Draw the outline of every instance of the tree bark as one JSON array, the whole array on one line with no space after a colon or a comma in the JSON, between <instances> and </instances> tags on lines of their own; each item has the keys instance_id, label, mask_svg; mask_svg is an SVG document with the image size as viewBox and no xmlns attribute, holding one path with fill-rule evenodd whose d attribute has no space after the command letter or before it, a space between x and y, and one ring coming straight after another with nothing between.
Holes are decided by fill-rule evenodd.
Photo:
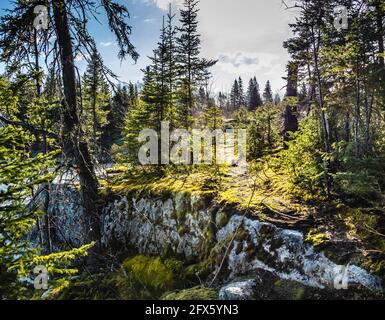
<instances>
[{"instance_id":1,"label":"tree bark","mask_svg":"<svg viewBox=\"0 0 385 320\"><path fill-rule=\"evenodd\" d=\"M379 66L378 77L378 82L380 86L379 90L381 94L379 94L383 107L385 107L385 58L384 53L385 55L384 40L384 24L383 26L384 15L383 11L381 7L382 2L381 0L377 0L375 4L376 14L376 21L378 37L378 56L379 54L378 61Z\"/></svg>"},{"instance_id":2,"label":"tree bark","mask_svg":"<svg viewBox=\"0 0 385 320\"><path fill-rule=\"evenodd\" d=\"M98 181L95 172L94 164L91 157L88 144L85 142L81 141L82 132L79 120L77 105L76 83L73 50L68 21L68 15L66 7L65 0L54 0L52 2L58 45L62 68L62 74L64 90L63 113L63 126L62 141L64 155L70 159L73 160L78 169L81 188L82 206L88 218L86 229L89 242L95 241L97 244L100 239L98 205Z\"/></svg>"},{"instance_id":3,"label":"tree bark","mask_svg":"<svg viewBox=\"0 0 385 320\"><path fill-rule=\"evenodd\" d=\"M297 107L290 105L290 102L286 104L283 116L284 118L284 126L282 134L283 138L286 142L290 140L289 132L296 132L299 126L298 122L297 113ZM286 97L288 98L293 97L297 97L298 91L297 93L298 81L298 65L294 62L289 63L287 68L288 72L287 81L287 88Z\"/></svg>"}]
</instances>

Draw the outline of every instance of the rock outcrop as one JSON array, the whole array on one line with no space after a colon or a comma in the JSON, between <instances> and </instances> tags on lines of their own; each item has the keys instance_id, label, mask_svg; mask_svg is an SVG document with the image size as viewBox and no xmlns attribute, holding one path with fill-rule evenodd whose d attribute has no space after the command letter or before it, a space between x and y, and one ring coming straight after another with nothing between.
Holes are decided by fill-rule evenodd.
<instances>
[{"instance_id":1,"label":"rock outcrop","mask_svg":"<svg viewBox=\"0 0 385 320\"><path fill-rule=\"evenodd\" d=\"M340 266L304 240L304 235L300 231L286 230L244 215L240 212L219 206L210 199L202 196L182 192L160 197L155 195L123 197L116 197L106 203L101 216L101 242L104 248L111 250L133 250L140 254L157 255L167 255L178 257L194 265L191 271L195 273L205 273L214 282L219 284L242 279L248 280L221 289L221 299L248 299L253 297L254 289L262 283L260 272L265 272L280 280L294 282L310 288L330 290L332 292L345 281L350 288L364 288L369 291L382 292L381 280L355 264ZM56 222L56 235L59 240L76 245L84 244L85 232L77 227L84 218L82 212L76 204L78 196L75 190L66 190L62 195L71 199L71 203L63 203L56 197L50 205L50 212L54 215Z\"/></svg>"}]
</instances>

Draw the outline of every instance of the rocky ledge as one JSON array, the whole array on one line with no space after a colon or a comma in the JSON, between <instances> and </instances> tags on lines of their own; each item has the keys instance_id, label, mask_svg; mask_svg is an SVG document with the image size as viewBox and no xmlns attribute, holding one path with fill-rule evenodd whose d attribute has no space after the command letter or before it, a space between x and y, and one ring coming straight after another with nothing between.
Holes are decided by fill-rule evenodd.
<instances>
[{"instance_id":1,"label":"rocky ledge","mask_svg":"<svg viewBox=\"0 0 385 320\"><path fill-rule=\"evenodd\" d=\"M285 297L315 298L325 296L331 297L356 298L362 296L375 295L383 291L381 279L349 261L345 266L340 266L305 240L305 235L301 231L283 229L269 223L259 221L236 210L219 205L208 197L181 192L176 192L162 197L154 195L139 196L116 196L107 202L101 216L101 244L107 250L126 251L149 255L165 255L178 258L190 264L189 272L218 286L231 282L233 283L222 288L220 292L220 299L262 299L271 297L284 298L280 288L275 292L277 282L284 282L286 287L295 287L294 293ZM56 237L61 241L78 245L85 241L85 230L72 227L85 218L76 203L76 192L69 188L61 192L60 197L51 197L50 211L56 220ZM62 202L63 197L71 200L72 205L68 206ZM335 290L345 284L349 290Z\"/></svg>"}]
</instances>

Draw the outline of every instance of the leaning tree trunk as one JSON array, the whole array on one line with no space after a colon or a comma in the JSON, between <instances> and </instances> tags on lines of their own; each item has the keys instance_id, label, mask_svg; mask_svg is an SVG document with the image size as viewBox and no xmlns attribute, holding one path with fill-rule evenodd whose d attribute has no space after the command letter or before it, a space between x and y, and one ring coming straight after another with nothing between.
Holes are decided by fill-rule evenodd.
<instances>
[{"instance_id":1,"label":"leaning tree trunk","mask_svg":"<svg viewBox=\"0 0 385 320\"><path fill-rule=\"evenodd\" d=\"M293 62L288 64L287 71L288 71L287 82L287 88L286 97L287 98L285 109L283 114L284 120L284 127L282 132L283 138L286 142L290 140L290 132L296 132L298 129L297 106L293 105L290 98L296 98L298 93L297 91L298 83L298 65Z\"/></svg>"},{"instance_id":2,"label":"leaning tree trunk","mask_svg":"<svg viewBox=\"0 0 385 320\"><path fill-rule=\"evenodd\" d=\"M42 188L42 192L44 201L43 206L43 212L45 213L43 217L37 217L37 225L39 229L40 235L40 245L41 245L43 254L48 254L52 253L51 230L51 225L48 210L50 199L50 183L45 183ZM38 42L38 36L36 28L34 31L34 56L35 60L34 64L35 78L36 94L38 98L41 98L42 93L40 77L39 73L40 71L39 57ZM42 118L41 123L41 127L43 131L43 140L44 154L47 154L49 150L44 118Z\"/></svg>"},{"instance_id":3,"label":"leaning tree trunk","mask_svg":"<svg viewBox=\"0 0 385 320\"><path fill-rule=\"evenodd\" d=\"M60 53L64 91L63 112L63 127L62 142L64 155L69 159L73 160L78 169L81 188L82 205L87 217L86 226L86 230L88 237L88 241L95 241L97 244L100 237L98 207L98 183L93 162L89 150L88 144L81 140L82 133L78 115L75 70L72 44L70 34L67 15L67 10L65 4L65 0L54 0L52 3L57 36L58 45Z\"/></svg>"}]
</instances>

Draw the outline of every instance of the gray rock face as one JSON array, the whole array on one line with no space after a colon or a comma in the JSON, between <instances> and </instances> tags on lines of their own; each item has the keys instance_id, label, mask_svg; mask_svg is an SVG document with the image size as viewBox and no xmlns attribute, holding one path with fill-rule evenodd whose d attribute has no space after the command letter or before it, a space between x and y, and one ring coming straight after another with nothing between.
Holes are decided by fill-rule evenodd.
<instances>
[{"instance_id":1,"label":"gray rock face","mask_svg":"<svg viewBox=\"0 0 385 320\"><path fill-rule=\"evenodd\" d=\"M273 225L268 223L262 223L256 220L248 219L238 215L233 215L228 224L217 233L217 237L218 241L223 241L230 235L242 229L244 239L240 241L234 241L228 257L228 268L230 272L229 278L235 278L240 275L244 275L252 272L256 269L260 269L271 272L282 279L296 281L313 287L324 288L332 288L346 277L346 282L351 285L361 285L372 291L382 291L382 287L380 279L370 274L363 269L351 264L345 268L336 264L326 257L322 252L316 253L313 246L305 243L303 234L299 232L277 228ZM250 252L250 247L253 248Z\"/></svg>"},{"instance_id":2,"label":"gray rock face","mask_svg":"<svg viewBox=\"0 0 385 320\"><path fill-rule=\"evenodd\" d=\"M199 205L194 197L182 193L176 195L174 199L159 200L143 199L135 199L129 200L125 197L120 200L116 200L108 205L103 211L102 216L102 244L106 247L112 245L122 247L132 247L142 254L160 254L168 249L175 253L183 255L188 259L197 259L202 252L202 249L207 241L205 234L205 230L211 223L210 215L206 209Z\"/></svg>"},{"instance_id":3,"label":"gray rock face","mask_svg":"<svg viewBox=\"0 0 385 320\"><path fill-rule=\"evenodd\" d=\"M228 266L230 273L230 278L234 278L240 275L249 273L256 269L261 269L272 273L282 279L296 281L309 286L320 288L338 288L340 283L345 277L347 285L360 285L372 291L382 291L382 287L380 279L370 274L362 268L354 265L340 266L333 262L325 256L323 252L318 253L314 251L314 247L304 242L304 237L302 233L290 230L280 229L268 223L264 223L236 215L231 217L230 221L223 229L219 230L217 237L219 241L227 238L229 234L233 234L241 229L244 234L242 241L234 241L228 257ZM255 248L250 254L250 248Z\"/></svg>"},{"instance_id":4,"label":"gray rock face","mask_svg":"<svg viewBox=\"0 0 385 320\"><path fill-rule=\"evenodd\" d=\"M304 235L300 232L282 229L270 224L247 218L236 213L227 213L229 219L222 215L224 211L215 209L213 204L205 205L205 199L182 192L164 199L154 197L130 198L125 197L112 201L105 206L101 218L101 242L105 248L121 250L133 249L141 254L159 255L166 252L170 254L182 256L188 261L197 262L210 255L213 262L211 271L219 281L231 281L241 277L249 279L262 270L270 273L279 279L291 281L315 288L333 290L345 280L348 286L360 286L376 292L383 290L380 279L356 265L348 265L345 269L329 259L321 252L316 252L312 246L304 241ZM81 228L83 216L83 212L75 202L80 198L76 191L67 190L63 197L53 199L50 208L57 220L57 238L76 245L84 244L86 231ZM240 299L247 296L253 283L248 281L234 289L224 288L222 293L224 298L229 297ZM62 198L68 198L72 201L62 202Z\"/></svg>"},{"instance_id":5,"label":"gray rock face","mask_svg":"<svg viewBox=\"0 0 385 320\"><path fill-rule=\"evenodd\" d=\"M56 241L57 240L63 243L69 244L74 247L79 247L87 242L87 230L85 229L87 218L81 205L81 200L79 192L72 187L61 184L53 184L51 187L50 202L48 208L48 214L53 217Z\"/></svg>"}]
</instances>

